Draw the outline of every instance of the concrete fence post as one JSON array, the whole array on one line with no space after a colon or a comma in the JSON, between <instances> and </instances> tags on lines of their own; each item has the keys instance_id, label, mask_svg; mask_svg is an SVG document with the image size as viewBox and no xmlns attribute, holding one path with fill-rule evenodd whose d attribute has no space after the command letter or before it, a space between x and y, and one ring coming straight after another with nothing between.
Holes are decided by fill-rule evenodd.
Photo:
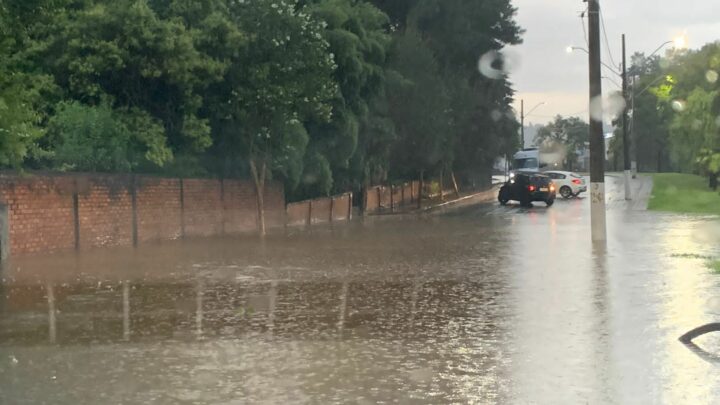
<instances>
[{"instance_id":1,"label":"concrete fence post","mask_svg":"<svg viewBox=\"0 0 720 405\"><path fill-rule=\"evenodd\" d=\"M133 246L136 247L138 246L138 225L137 202L137 184L136 177L134 174L131 176L130 189L131 202L132 228L132 238Z\"/></svg>"},{"instance_id":2,"label":"concrete fence post","mask_svg":"<svg viewBox=\"0 0 720 405\"><path fill-rule=\"evenodd\" d=\"M347 219L349 222L352 218L352 214L353 198L353 193L351 192L349 193L348 194L348 206Z\"/></svg>"},{"instance_id":3,"label":"concrete fence post","mask_svg":"<svg viewBox=\"0 0 720 405\"><path fill-rule=\"evenodd\" d=\"M0 261L5 261L9 258L10 254L9 221L8 208L7 204L0 204Z\"/></svg>"},{"instance_id":4,"label":"concrete fence post","mask_svg":"<svg viewBox=\"0 0 720 405\"><path fill-rule=\"evenodd\" d=\"M382 188L383 187L379 186L375 188L377 197L377 210L375 211L380 211L380 210L382 207Z\"/></svg>"},{"instance_id":5,"label":"concrete fence post","mask_svg":"<svg viewBox=\"0 0 720 405\"><path fill-rule=\"evenodd\" d=\"M76 250L80 249L80 234L79 211L79 199L78 190L77 179L73 179L73 191L72 195L73 203L73 215L74 237L74 246Z\"/></svg>"},{"instance_id":6,"label":"concrete fence post","mask_svg":"<svg viewBox=\"0 0 720 405\"><path fill-rule=\"evenodd\" d=\"M329 209L329 222L333 222L334 201L334 197L329 197L330 208Z\"/></svg>"},{"instance_id":7,"label":"concrete fence post","mask_svg":"<svg viewBox=\"0 0 720 405\"><path fill-rule=\"evenodd\" d=\"M182 178L180 178L179 181L180 200L181 232L181 238L185 238L185 213L184 190L184 182Z\"/></svg>"},{"instance_id":8,"label":"concrete fence post","mask_svg":"<svg viewBox=\"0 0 720 405\"><path fill-rule=\"evenodd\" d=\"M312 224L312 200L309 200L308 203L308 211L307 222L307 226L313 225Z\"/></svg>"}]
</instances>

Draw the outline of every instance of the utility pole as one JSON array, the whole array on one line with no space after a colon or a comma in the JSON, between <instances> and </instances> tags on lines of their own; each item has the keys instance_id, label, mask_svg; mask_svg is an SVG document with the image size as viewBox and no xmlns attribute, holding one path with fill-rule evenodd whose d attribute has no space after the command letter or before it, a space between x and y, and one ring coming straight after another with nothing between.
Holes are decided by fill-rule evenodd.
<instances>
[{"instance_id":1,"label":"utility pole","mask_svg":"<svg viewBox=\"0 0 720 405\"><path fill-rule=\"evenodd\" d=\"M520 150L523 150L525 147L524 125L524 101L525 100L521 99L521 141Z\"/></svg>"},{"instance_id":2,"label":"utility pole","mask_svg":"<svg viewBox=\"0 0 720 405\"><path fill-rule=\"evenodd\" d=\"M626 47L625 34L622 34L622 89L624 105L622 118L623 134L624 171L625 199L630 200L632 199L631 190L631 168L630 147L630 143L628 127L628 110L629 106L628 97L627 69L626 62Z\"/></svg>"},{"instance_id":3,"label":"utility pole","mask_svg":"<svg viewBox=\"0 0 720 405\"><path fill-rule=\"evenodd\" d=\"M606 242L606 225L604 168L605 162L605 141L603 131L602 96L600 31L599 16L600 9L599 0L588 0L589 39L588 48L589 60L589 91L590 113L590 128L589 139L590 143L591 221L591 232L593 242Z\"/></svg>"}]
</instances>

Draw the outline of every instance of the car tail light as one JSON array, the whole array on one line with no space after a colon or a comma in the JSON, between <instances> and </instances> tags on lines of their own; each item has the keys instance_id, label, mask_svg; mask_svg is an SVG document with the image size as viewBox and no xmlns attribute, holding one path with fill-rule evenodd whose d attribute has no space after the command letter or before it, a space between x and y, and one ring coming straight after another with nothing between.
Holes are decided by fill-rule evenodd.
<instances>
[{"instance_id":1,"label":"car tail light","mask_svg":"<svg viewBox=\"0 0 720 405\"><path fill-rule=\"evenodd\" d=\"M555 186L551 184L549 188L551 192L552 191L555 191Z\"/></svg>"},{"instance_id":2,"label":"car tail light","mask_svg":"<svg viewBox=\"0 0 720 405\"><path fill-rule=\"evenodd\" d=\"M533 185L529 185L528 188L529 191L531 192L535 191L535 186Z\"/></svg>"},{"instance_id":3,"label":"car tail light","mask_svg":"<svg viewBox=\"0 0 720 405\"><path fill-rule=\"evenodd\" d=\"M582 184L582 180L578 179L574 179L573 178L572 183L578 185Z\"/></svg>"}]
</instances>

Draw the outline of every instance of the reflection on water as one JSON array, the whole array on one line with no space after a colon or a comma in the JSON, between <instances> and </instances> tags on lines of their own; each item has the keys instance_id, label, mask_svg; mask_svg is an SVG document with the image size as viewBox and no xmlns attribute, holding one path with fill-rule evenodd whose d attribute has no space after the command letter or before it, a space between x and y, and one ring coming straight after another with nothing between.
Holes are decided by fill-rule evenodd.
<instances>
[{"instance_id":1,"label":"reflection on water","mask_svg":"<svg viewBox=\"0 0 720 405\"><path fill-rule=\"evenodd\" d=\"M551 210L488 207L468 209L452 215L414 220L392 220L276 235L262 242L253 238L185 240L132 249L126 248L18 260L5 266L0 285L0 403L314 403L609 403L712 403L720 397L716 363L705 361L720 350L719 339L700 342L705 358L676 341L680 334L717 316L705 303L720 291L720 279L706 272L701 261L671 256L681 247L716 255L716 247L678 239L691 234L701 221L644 213L611 212L608 218L612 237L606 249L593 249L588 240L587 200L558 201Z\"/></svg>"}]
</instances>

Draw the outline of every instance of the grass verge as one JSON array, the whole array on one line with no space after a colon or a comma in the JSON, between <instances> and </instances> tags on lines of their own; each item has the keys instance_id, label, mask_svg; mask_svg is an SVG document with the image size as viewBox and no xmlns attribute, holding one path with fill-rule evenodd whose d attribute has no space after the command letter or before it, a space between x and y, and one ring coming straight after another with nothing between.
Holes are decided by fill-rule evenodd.
<instances>
[{"instance_id":1,"label":"grass verge","mask_svg":"<svg viewBox=\"0 0 720 405\"><path fill-rule=\"evenodd\" d=\"M658 173L652 174L653 182L653 191L649 202L648 209L652 210L673 212L709 214L720 215L720 193L714 192L708 188L707 179L696 175L675 173Z\"/></svg>"},{"instance_id":2,"label":"grass verge","mask_svg":"<svg viewBox=\"0 0 720 405\"><path fill-rule=\"evenodd\" d=\"M716 274L720 274L720 260L714 260L716 261L711 261L707 264L711 271Z\"/></svg>"}]
</instances>

